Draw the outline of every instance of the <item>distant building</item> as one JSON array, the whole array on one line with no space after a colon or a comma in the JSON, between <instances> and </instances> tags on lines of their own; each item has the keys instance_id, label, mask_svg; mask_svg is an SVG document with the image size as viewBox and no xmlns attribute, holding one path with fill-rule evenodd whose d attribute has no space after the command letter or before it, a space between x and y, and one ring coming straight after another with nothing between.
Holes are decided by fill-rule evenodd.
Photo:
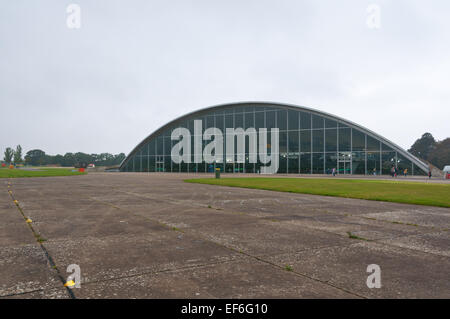
<instances>
[{"instance_id":1,"label":"distant building","mask_svg":"<svg viewBox=\"0 0 450 319\"><path fill-rule=\"evenodd\" d=\"M428 165L392 142L357 124L330 114L309 108L277 103L259 102L248 102L220 105L207 108L182 116L168 123L151 134L135 147L120 165L120 172L213 172L215 168L221 168L221 172L236 173L261 173L328 174L336 167L337 174L390 174L392 166L402 172L406 167L409 175L425 175L428 171Z\"/></svg>"}]
</instances>

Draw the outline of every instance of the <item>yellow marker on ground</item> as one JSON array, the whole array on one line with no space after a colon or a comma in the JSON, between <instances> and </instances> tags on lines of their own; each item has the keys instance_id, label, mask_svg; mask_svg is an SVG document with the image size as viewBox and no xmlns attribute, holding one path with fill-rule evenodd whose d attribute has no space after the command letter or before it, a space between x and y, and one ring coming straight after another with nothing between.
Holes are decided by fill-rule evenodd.
<instances>
[{"instance_id":1,"label":"yellow marker on ground","mask_svg":"<svg viewBox=\"0 0 450 319\"><path fill-rule=\"evenodd\" d=\"M64 287L71 287L75 286L75 282L72 280L68 281L64 284Z\"/></svg>"},{"instance_id":2,"label":"yellow marker on ground","mask_svg":"<svg viewBox=\"0 0 450 319\"><path fill-rule=\"evenodd\" d=\"M26 219L27 224L28 223L32 223L32 221L29 217L28 219Z\"/></svg>"}]
</instances>

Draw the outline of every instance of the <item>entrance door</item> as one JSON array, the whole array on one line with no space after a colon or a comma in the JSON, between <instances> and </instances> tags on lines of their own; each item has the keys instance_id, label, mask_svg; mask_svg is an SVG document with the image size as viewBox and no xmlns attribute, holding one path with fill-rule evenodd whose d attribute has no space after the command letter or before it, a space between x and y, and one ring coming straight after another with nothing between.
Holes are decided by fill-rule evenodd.
<instances>
[{"instance_id":1,"label":"entrance door","mask_svg":"<svg viewBox=\"0 0 450 319\"><path fill-rule=\"evenodd\" d=\"M156 172L162 172L166 171L164 169L164 157L162 156L157 156L156 159Z\"/></svg>"},{"instance_id":2,"label":"entrance door","mask_svg":"<svg viewBox=\"0 0 450 319\"><path fill-rule=\"evenodd\" d=\"M235 163L234 168L234 172L237 173L243 173L244 171L244 163Z\"/></svg>"},{"instance_id":3,"label":"entrance door","mask_svg":"<svg viewBox=\"0 0 450 319\"><path fill-rule=\"evenodd\" d=\"M340 152L338 156L338 174L351 174L351 165L352 159L351 152Z\"/></svg>"}]
</instances>

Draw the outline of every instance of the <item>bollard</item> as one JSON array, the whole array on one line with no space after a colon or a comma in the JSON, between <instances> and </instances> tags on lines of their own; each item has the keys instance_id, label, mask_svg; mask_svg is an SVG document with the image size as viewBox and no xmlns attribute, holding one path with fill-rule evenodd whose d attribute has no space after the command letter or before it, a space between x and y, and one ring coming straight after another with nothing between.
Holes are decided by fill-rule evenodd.
<instances>
[{"instance_id":1,"label":"bollard","mask_svg":"<svg viewBox=\"0 0 450 319\"><path fill-rule=\"evenodd\" d=\"M220 168L216 168L215 173L215 178L218 179L220 178Z\"/></svg>"}]
</instances>

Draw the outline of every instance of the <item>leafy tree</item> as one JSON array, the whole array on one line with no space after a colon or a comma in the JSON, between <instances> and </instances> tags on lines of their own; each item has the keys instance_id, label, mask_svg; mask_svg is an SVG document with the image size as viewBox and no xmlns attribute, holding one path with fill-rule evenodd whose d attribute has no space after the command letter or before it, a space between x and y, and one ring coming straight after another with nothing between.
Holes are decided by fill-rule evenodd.
<instances>
[{"instance_id":1,"label":"leafy tree","mask_svg":"<svg viewBox=\"0 0 450 319\"><path fill-rule=\"evenodd\" d=\"M13 161L12 160L14 154L14 150L12 148L8 147L7 147L4 152L4 161L9 164Z\"/></svg>"},{"instance_id":2,"label":"leafy tree","mask_svg":"<svg viewBox=\"0 0 450 319\"><path fill-rule=\"evenodd\" d=\"M434 148L430 153L428 157L429 161L436 166L441 169L446 165L450 165L450 138L446 138L445 140L437 142Z\"/></svg>"},{"instance_id":3,"label":"leafy tree","mask_svg":"<svg viewBox=\"0 0 450 319\"><path fill-rule=\"evenodd\" d=\"M45 153L44 151L37 149L26 152L25 161L25 162L30 165L36 166L40 165L44 165L46 164Z\"/></svg>"},{"instance_id":4,"label":"leafy tree","mask_svg":"<svg viewBox=\"0 0 450 319\"><path fill-rule=\"evenodd\" d=\"M75 157L73 153L66 153L63 157L63 162L62 160L61 166L67 166L65 167L74 166L76 161Z\"/></svg>"},{"instance_id":5,"label":"leafy tree","mask_svg":"<svg viewBox=\"0 0 450 319\"><path fill-rule=\"evenodd\" d=\"M409 152L414 155L425 160L428 160L428 157L430 153L434 148L436 144L436 142L434 138L431 133L424 133L421 138L415 141L415 142L408 151Z\"/></svg>"},{"instance_id":6,"label":"leafy tree","mask_svg":"<svg viewBox=\"0 0 450 319\"><path fill-rule=\"evenodd\" d=\"M22 162L23 161L22 156L22 149L21 145L17 145L16 148L15 152L14 153L14 163L17 164Z\"/></svg>"}]
</instances>

